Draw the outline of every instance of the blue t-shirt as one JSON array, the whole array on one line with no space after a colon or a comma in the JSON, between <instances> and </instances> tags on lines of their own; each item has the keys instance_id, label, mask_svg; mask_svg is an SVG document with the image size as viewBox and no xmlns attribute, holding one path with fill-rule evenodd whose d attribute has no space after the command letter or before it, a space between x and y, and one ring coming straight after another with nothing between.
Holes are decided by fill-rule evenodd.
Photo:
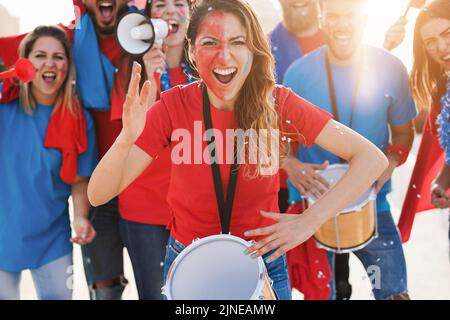
<instances>
[{"instance_id":1,"label":"blue t-shirt","mask_svg":"<svg viewBox=\"0 0 450 320\"><path fill-rule=\"evenodd\" d=\"M53 108L49 106L39 105L31 116L27 115L17 100L8 104L0 104L0 152L1 156L0 179L0 270L10 272L17 272L27 269L35 269L70 253L73 249L70 240L71 232L68 208L68 200L71 193L71 186L63 182L59 176L62 160L62 153L55 149L48 149L44 147L44 142L47 128ZM97 161L97 152L95 144L95 133L91 116L85 111L88 142L88 150L78 157L78 175L87 177L91 175Z\"/></svg>"},{"instance_id":2,"label":"blue t-shirt","mask_svg":"<svg viewBox=\"0 0 450 320\"><path fill-rule=\"evenodd\" d=\"M399 59L384 50L369 46L363 46L362 70L352 123L352 129L359 133L384 151L389 145L390 138L389 125L403 125L415 118L417 114L416 108L410 92L407 70ZM294 62L287 71L285 75L284 85L291 88L296 93L317 106L331 113L332 108L326 72L325 56L328 48L325 46ZM350 121L352 98L357 76L357 66L341 66L331 65L331 69L336 95L337 104L340 122L349 127ZM319 164L327 159L331 164L340 162L338 157L318 146L308 148L301 146L298 152L298 158L303 162ZM390 208L385 196L391 191L391 181L384 185L377 198L377 206L378 212L390 211ZM289 182L289 202L296 202L301 201L301 193Z\"/></svg>"}]
</instances>

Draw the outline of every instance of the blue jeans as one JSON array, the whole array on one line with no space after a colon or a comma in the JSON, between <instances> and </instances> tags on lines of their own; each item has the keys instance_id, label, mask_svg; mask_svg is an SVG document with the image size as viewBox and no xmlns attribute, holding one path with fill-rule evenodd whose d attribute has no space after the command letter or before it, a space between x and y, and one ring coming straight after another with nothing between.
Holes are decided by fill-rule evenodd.
<instances>
[{"instance_id":1,"label":"blue jeans","mask_svg":"<svg viewBox=\"0 0 450 320\"><path fill-rule=\"evenodd\" d=\"M170 232L164 226L143 224L120 219L120 230L121 236L128 251L131 260L137 288L140 300L163 300L164 296L160 293L163 285L163 278L164 264L167 244Z\"/></svg>"},{"instance_id":2,"label":"blue jeans","mask_svg":"<svg viewBox=\"0 0 450 320\"><path fill-rule=\"evenodd\" d=\"M72 254L69 254L45 265L37 269L30 270L37 293L38 300L72 300L73 274L73 265ZM20 299L20 290L21 272L8 272L0 271L0 300L16 300Z\"/></svg>"},{"instance_id":3,"label":"blue jeans","mask_svg":"<svg viewBox=\"0 0 450 320\"><path fill-rule=\"evenodd\" d=\"M88 283L90 296L92 300L120 300L127 280L120 281L122 282L110 288L96 288L95 283L99 281L104 281L123 278L123 253L124 245L121 238L119 228L119 221L120 217L118 209L118 200L116 198L101 206L92 209L90 213L90 218L97 235L91 243L81 247L86 278Z\"/></svg>"},{"instance_id":4,"label":"blue jeans","mask_svg":"<svg viewBox=\"0 0 450 320\"><path fill-rule=\"evenodd\" d=\"M372 289L375 299L380 300L386 300L396 295L407 292L407 277L406 264L401 240L397 228L390 212L387 211L378 213L378 237L374 239L366 246L363 249L353 252L362 263L368 275L372 285ZM330 269L334 270L334 264L333 262Z\"/></svg>"},{"instance_id":5,"label":"blue jeans","mask_svg":"<svg viewBox=\"0 0 450 320\"><path fill-rule=\"evenodd\" d=\"M284 255L275 260L270 263L266 263L265 260L267 258L273 253L273 251L263 255L263 257L265 264L269 277L273 282L272 286L280 301L281 300L292 300L292 291L290 283L287 264L286 255ZM171 265L181 251L185 249L185 246L176 240L172 237L170 237L168 243L164 271L164 284L166 281L167 275Z\"/></svg>"}]
</instances>

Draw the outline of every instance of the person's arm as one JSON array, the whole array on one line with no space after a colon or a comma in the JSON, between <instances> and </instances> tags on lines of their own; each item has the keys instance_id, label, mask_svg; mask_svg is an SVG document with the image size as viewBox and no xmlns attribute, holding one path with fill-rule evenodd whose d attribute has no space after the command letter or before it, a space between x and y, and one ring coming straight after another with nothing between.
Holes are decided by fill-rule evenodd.
<instances>
[{"instance_id":1,"label":"person's arm","mask_svg":"<svg viewBox=\"0 0 450 320\"><path fill-rule=\"evenodd\" d=\"M141 67L138 63L134 63L128 92L124 106L122 119L123 127L121 132L114 143L109 150L101 160L92 174L88 187L88 196L90 203L94 206L98 206L107 202L116 196L138 177L152 161L151 157L141 149L134 144L145 128L147 111L152 103L151 98L151 85L149 80L145 82L140 93L139 90Z\"/></svg>"},{"instance_id":2,"label":"person's arm","mask_svg":"<svg viewBox=\"0 0 450 320\"><path fill-rule=\"evenodd\" d=\"M373 182L379 177L388 166L388 162L385 155L374 145L357 133L333 120L329 120L315 140L316 144L332 153L349 162L349 169L337 183L314 204L301 215L281 214L261 212L262 215L277 221L274 225L245 232L247 237L266 236L248 249L248 253L253 253L257 257L277 248L277 251L270 257L271 261L307 240L319 229L321 225L344 209L349 204L355 201L372 186Z\"/></svg>"},{"instance_id":3,"label":"person's arm","mask_svg":"<svg viewBox=\"0 0 450 320\"><path fill-rule=\"evenodd\" d=\"M406 29L406 25L409 21L403 16L402 16L389 28L385 36L384 45L383 43L383 48L389 51L390 51L398 47L403 41L405 37Z\"/></svg>"},{"instance_id":4,"label":"person's arm","mask_svg":"<svg viewBox=\"0 0 450 320\"><path fill-rule=\"evenodd\" d=\"M404 152L409 153L412 147L414 139L414 125L412 121L408 123L403 125L392 125L390 126L392 137L391 145L403 146ZM396 168L402 164L402 156L399 154L394 152L390 152L386 155L389 161L389 166L379 178L377 182L376 192L378 193L389 179L391 179L393 173Z\"/></svg>"},{"instance_id":5,"label":"person's arm","mask_svg":"<svg viewBox=\"0 0 450 320\"><path fill-rule=\"evenodd\" d=\"M72 198L74 211L73 228L75 235L71 240L71 242L76 243L80 245L84 245L89 243L96 237L96 233L89 219L89 212L91 207L88 200L87 195L87 189L89 178L87 177L77 177L76 181L72 185Z\"/></svg>"},{"instance_id":6,"label":"person's arm","mask_svg":"<svg viewBox=\"0 0 450 320\"><path fill-rule=\"evenodd\" d=\"M431 190L431 203L437 208L444 209L450 207L450 196L447 191L450 187L450 165L444 164L441 170L435 180L433 181Z\"/></svg>"}]
</instances>

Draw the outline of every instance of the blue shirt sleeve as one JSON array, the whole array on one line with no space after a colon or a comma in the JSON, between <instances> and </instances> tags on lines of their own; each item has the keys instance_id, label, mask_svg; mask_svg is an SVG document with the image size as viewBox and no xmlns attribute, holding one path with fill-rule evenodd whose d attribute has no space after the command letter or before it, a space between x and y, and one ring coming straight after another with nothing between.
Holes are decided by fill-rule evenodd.
<instances>
[{"instance_id":1,"label":"blue shirt sleeve","mask_svg":"<svg viewBox=\"0 0 450 320\"><path fill-rule=\"evenodd\" d=\"M91 114L85 110L83 110L84 112L86 124L87 133L87 137L88 147L86 151L78 156L78 171L77 169L78 176L85 177L89 177L92 173L96 166L98 162L98 155L96 143L96 139L94 123Z\"/></svg>"},{"instance_id":2,"label":"blue shirt sleeve","mask_svg":"<svg viewBox=\"0 0 450 320\"><path fill-rule=\"evenodd\" d=\"M389 124L394 125L402 125L407 123L414 119L417 115L417 112L415 104L411 94L409 83L409 79L407 71L403 64L399 61L395 61L399 63L398 67L396 72L398 76L397 87L393 97L391 97L392 101L388 111L388 120Z\"/></svg>"}]
</instances>

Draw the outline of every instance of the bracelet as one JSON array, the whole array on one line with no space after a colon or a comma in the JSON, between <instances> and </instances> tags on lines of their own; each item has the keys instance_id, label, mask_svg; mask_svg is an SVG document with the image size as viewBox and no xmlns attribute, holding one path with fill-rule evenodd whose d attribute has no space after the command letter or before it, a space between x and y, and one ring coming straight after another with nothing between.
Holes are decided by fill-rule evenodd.
<instances>
[{"instance_id":1,"label":"bracelet","mask_svg":"<svg viewBox=\"0 0 450 320\"><path fill-rule=\"evenodd\" d=\"M386 149L385 154L394 153L400 156L400 163L397 165L399 166L405 163L407 159L409 154L409 150L404 145L398 144L392 144Z\"/></svg>"}]
</instances>

